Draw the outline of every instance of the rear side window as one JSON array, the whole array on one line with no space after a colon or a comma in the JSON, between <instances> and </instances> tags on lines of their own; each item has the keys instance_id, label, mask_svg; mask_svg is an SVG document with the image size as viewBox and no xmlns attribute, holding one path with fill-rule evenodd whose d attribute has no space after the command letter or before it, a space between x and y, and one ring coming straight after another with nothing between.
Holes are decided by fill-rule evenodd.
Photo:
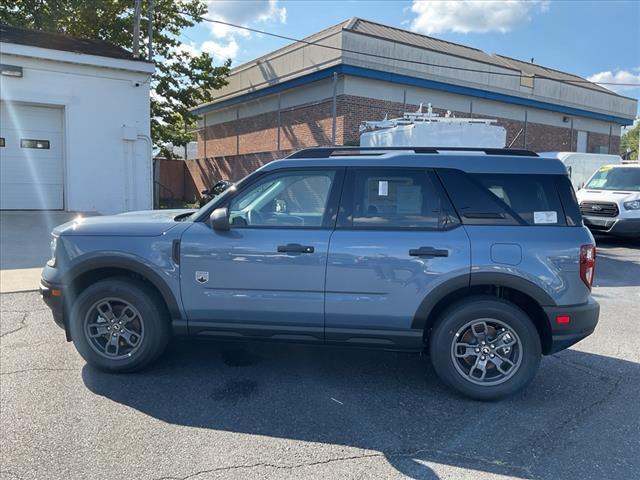
<instances>
[{"instance_id":1,"label":"rear side window","mask_svg":"<svg viewBox=\"0 0 640 480\"><path fill-rule=\"evenodd\" d=\"M504 174L470 174L455 170L443 169L438 172L464 224L495 225L522 225L551 226L566 225L567 223L556 183L556 175Z\"/></svg>"},{"instance_id":2,"label":"rear side window","mask_svg":"<svg viewBox=\"0 0 640 480\"><path fill-rule=\"evenodd\" d=\"M452 228L460 223L436 178L429 171L421 169L382 168L378 169L355 169L349 170L343 202L344 208L341 226L356 228L393 229L415 228L420 229L437 229Z\"/></svg>"}]
</instances>

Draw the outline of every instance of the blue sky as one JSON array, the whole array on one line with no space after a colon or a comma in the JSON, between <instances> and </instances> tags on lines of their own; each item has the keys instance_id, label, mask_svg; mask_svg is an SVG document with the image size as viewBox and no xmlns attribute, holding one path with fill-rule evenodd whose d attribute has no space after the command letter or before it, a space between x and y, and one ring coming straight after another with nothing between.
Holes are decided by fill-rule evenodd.
<instances>
[{"instance_id":1,"label":"blue sky","mask_svg":"<svg viewBox=\"0 0 640 480\"><path fill-rule=\"evenodd\" d=\"M640 1L521 1L515 0L493 1L435 1L429 0L381 1L247 0L237 1L209 0L209 17L297 38L301 38L351 17L356 16L478 48L490 53L497 53L524 60L535 59L535 63L573 73L594 80L625 83L640 83ZM208 51L221 60L229 56L237 66L290 42L213 24L201 24L187 31L181 38L189 49ZM640 98L640 88L609 87L626 96Z\"/></svg>"}]
</instances>

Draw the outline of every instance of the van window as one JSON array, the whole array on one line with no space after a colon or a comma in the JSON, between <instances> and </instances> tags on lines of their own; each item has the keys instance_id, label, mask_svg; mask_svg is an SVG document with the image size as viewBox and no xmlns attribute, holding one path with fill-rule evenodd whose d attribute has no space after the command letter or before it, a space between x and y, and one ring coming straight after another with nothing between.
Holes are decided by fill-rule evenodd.
<instances>
[{"instance_id":1,"label":"van window","mask_svg":"<svg viewBox=\"0 0 640 480\"><path fill-rule=\"evenodd\" d=\"M442 169L438 172L464 224L497 225L524 225L551 226L566 225L567 223L554 175L506 174L469 174L456 170Z\"/></svg>"}]
</instances>

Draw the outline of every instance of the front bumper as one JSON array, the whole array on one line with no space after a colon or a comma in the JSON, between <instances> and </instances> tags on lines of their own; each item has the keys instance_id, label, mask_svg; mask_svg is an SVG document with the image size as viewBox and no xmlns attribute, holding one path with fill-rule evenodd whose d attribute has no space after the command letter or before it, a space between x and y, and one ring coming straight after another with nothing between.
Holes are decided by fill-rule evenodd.
<instances>
[{"instance_id":1,"label":"front bumper","mask_svg":"<svg viewBox=\"0 0 640 480\"><path fill-rule=\"evenodd\" d=\"M50 283L43 279L41 279L39 289L41 297L46 305L51 309L54 321L59 327L64 329L67 334L68 339L69 337L69 333L66 327L64 312L64 291L61 286Z\"/></svg>"},{"instance_id":2,"label":"front bumper","mask_svg":"<svg viewBox=\"0 0 640 480\"><path fill-rule=\"evenodd\" d=\"M609 234L628 237L636 237L640 238L640 218L613 218L589 216L583 216L584 225L595 232L607 233Z\"/></svg>"},{"instance_id":3,"label":"front bumper","mask_svg":"<svg viewBox=\"0 0 640 480\"><path fill-rule=\"evenodd\" d=\"M600 306L592 297L586 304L566 307L545 307L544 310L549 320L551 326L552 340L550 347L545 353L552 354L565 349L578 342L593 333L598 322ZM558 324L556 320L558 316L568 316L571 318L570 322L565 324Z\"/></svg>"}]
</instances>

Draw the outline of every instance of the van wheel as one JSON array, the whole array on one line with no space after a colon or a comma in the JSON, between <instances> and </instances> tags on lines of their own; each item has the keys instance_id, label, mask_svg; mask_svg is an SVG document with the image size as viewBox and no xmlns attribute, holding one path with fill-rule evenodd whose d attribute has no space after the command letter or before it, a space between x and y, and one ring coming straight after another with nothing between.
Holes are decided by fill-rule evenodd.
<instances>
[{"instance_id":1,"label":"van wheel","mask_svg":"<svg viewBox=\"0 0 640 480\"><path fill-rule=\"evenodd\" d=\"M509 302L491 297L472 297L456 304L449 308L439 317L430 337L429 342L432 363L436 372L443 382L464 395L477 400L492 400L502 398L520 391L532 381L538 369L541 356L541 345L538 333L530 318L519 308Z\"/></svg>"},{"instance_id":2,"label":"van wheel","mask_svg":"<svg viewBox=\"0 0 640 480\"><path fill-rule=\"evenodd\" d=\"M123 277L100 281L90 286L79 295L73 305L69 319L69 329L76 349L89 364L101 370L111 372L129 372L142 369L153 361L164 351L170 335L169 320L161 299L158 294L143 282Z\"/></svg>"}]
</instances>

